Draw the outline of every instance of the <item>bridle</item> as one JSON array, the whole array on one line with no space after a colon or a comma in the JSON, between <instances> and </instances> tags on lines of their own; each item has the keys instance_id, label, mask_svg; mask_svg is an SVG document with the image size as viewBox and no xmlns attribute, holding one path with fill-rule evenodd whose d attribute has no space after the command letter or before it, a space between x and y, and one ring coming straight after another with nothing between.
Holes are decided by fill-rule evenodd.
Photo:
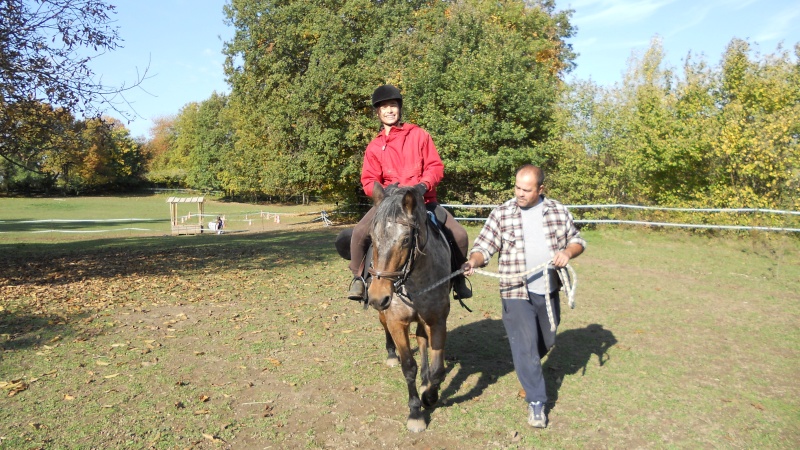
<instances>
[{"instance_id":1,"label":"bridle","mask_svg":"<svg viewBox=\"0 0 800 450\"><path fill-rule=\"evenodd\" d=\"M427 242L423 242L421 248L419 245L419 225L408 221L396 220L389 221L411 228L410 241L408 249L409 254L401 270L397 271L382 271L376 270L372 267L373 261L368 271L370 275L376 279L384 278L392 282L395 292L406 297L405 292L405 283L411 274L414 267L414 263L418 255L422 254Z\"/></svg>"}]
</instances>

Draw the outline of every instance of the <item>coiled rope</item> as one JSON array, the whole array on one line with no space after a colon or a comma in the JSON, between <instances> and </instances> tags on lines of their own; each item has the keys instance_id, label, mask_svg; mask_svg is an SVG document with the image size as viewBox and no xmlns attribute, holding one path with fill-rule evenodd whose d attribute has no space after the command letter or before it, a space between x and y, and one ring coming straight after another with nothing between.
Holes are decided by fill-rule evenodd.
<instances>
[{"instance_id":1,"label":"coiled rope","mask_svg":"<svg viewBox=\"0 0 800 450\"><path fill-rule=\"evenodd\" d=\"M558 275L564 290L568 297L568 303L571 309L575 309L575 293L577 285L577 276L572 266L568 264L564 267L555 267L551 260L525 272L516 274L503 274L491 272L477 268L473 269L475 273L494 278L503 279L509 279L524 278L536 272L541 271L545 281L546 301L546 306L548 317L551 327L551 331L556 332L556 326L551 304L550 299L550 281L546 271L550 268L555 269ZM417 295L422 295L439 286L454 277L463 274L464 270L459 269L416 294Z\"/></svg>"}]
</instances>

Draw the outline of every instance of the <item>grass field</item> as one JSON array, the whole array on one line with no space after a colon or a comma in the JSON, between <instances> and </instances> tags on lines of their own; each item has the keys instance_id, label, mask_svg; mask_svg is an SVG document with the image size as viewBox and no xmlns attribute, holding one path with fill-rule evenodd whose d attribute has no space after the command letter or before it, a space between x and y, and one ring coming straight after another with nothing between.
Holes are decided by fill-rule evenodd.
<instances>
[{"instance_id":1,"label":"grass field","mask_svg":"<svg viewBox=\"0 0 800 450\"><path fill-rule=\"evenodd\" d=\"M472 314L454 303L448 326L447 371L439 406L427 412L428 431L413 435L405 430L407 391L399 368L384 367L383 333L373 310L364 311L343 297L350 275L331 245L339 226L274 224L268 229L214 236L108 235L15 232L0 235L3 270L0 275L0 445L4 448L669 448L797 448L800 443L800 248L797 237L762 233L709 237L686 233L610 227L583 232L590 246L573 264L578 274L577 309L564 308L556 347L544 362L550 400L548 429L529 429L500 315L496 280L474 275L475 297L467 302ZM0 199L0 220L38 219L53 213L10 212L9 199ZM120 205L119 215L147 218L138 207L144 199L102 199ZM120 218L107 207L94 209L96 218ZM152 200L160 218L169 214L163 198ZM69 219L91 216L73 207Z\"/></svg>"},{"instance_id":2,"label":"grass field","mask_svg":"<svg viewBox=\"0 0 800 450\"><path fill-rule=\"evenodd\" d=\"M13 243L43 243L86 240L98 237L109 238L151 236L171 234L170 211L167 200L172 194L119 197L6 198L0 198L0 242ZM207 223L223 215L226 219L226 232L263 231L276 229L275 213L283 225L297 224L310 221L321 216L309 214L325 209L330 210L330 205L256 205L221 201L205 196L203 224L207 227ZM193 225L199 223L197 203L178 204L178 215ZM186 194L179 197L191 197Z\"/></svg>"}]
</instances>

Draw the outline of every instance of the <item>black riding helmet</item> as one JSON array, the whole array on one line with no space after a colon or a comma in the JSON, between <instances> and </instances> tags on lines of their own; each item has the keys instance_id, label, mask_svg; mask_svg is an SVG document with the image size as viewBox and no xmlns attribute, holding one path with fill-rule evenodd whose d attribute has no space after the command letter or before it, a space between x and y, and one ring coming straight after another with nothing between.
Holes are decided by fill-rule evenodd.
<instances>
[{"instance_id":1,"label":"black riding helmet","mask_svg":"<svg viewBox=\"0 0 800 450\"><path fill-rule=\"evenodd\" d=\"M394 86L390 85L382 85L375 89L372 95L372 104L374 108L377 108L380 103L387 100L396 100L402 109L402 96L398 88Z\"/></svg>"}]
</instances>

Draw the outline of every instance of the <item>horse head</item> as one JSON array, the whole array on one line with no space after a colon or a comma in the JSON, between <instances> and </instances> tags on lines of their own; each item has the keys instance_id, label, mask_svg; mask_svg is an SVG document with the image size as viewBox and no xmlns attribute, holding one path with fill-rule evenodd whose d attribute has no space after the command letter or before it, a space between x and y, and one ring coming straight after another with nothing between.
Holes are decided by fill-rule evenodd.
<instances>
[{"instance_id":1,"label":"horse head","mask_svg":"<svg viewBox=\"0 0 800 450\"><path fill-rule=\"evenodd\" d=\"M372 195L377 209L370 233L372 239L373 251L372 266L369 270L372 278L368 291L368 304L380 312L390 306L393 293L405 282L412 270L414 259L427 238L426 215L422 189L390 185L385 190L377 183Z\"/></svg>"}]
</instances>

